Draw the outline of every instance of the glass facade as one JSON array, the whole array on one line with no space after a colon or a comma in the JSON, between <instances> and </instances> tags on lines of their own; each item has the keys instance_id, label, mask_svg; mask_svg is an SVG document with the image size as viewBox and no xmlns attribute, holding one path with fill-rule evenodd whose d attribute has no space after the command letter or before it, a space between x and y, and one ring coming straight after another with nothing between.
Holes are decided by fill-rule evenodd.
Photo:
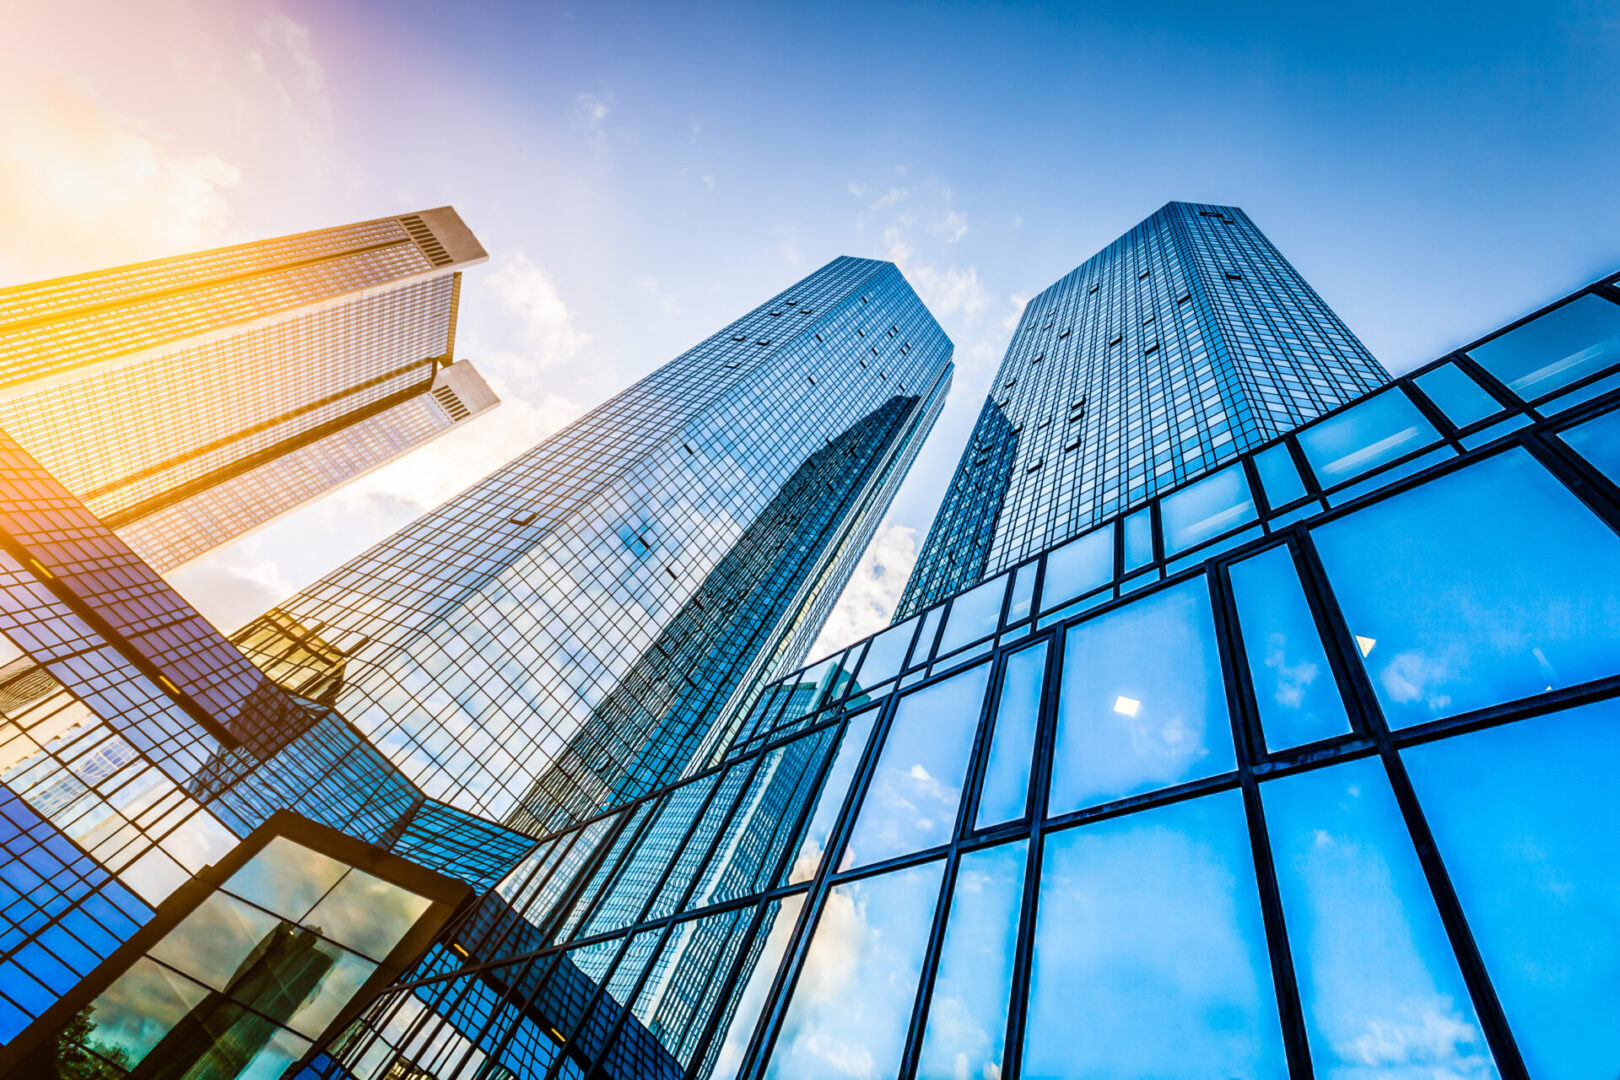
<instances>
[{"instance_id":1,"label":"glass facade","mask_svg":"<svg viewBox=\"0 0 1620 1080\"><path fill-rule=\"evenodd\" d=\"M1240 209L1173 201L1028 302L900 603L897 619L950 596L1223 463L1389 381L1388 374ZM1197 516L1185 525L1218 528L1220 520Z\"/></svg>"},{"instance_id":2,"label":"glass facade","mask_svg":"<svg viewBox=\"0 0 1620 1080\"><path fill-rule=\"evenodd\" d=\"M439 508L294 597L268 616L277 625L318 626L321 639L343 655L344 675L330 702L432 798L538 833L650 791L715 757L758 684L800 663L942 405L951 375L951 344L893 264L842 257L798 282ZM250 624L238 639L254 660L277 667L284 686L301 684L263 624Z\"/></svg>"},{"instance_id":3,"label":"glass facade","mask_svg":"<svg viewBox=\"0 0 1620 1080\"><path fill-rule=\"evenodd\" d=\"M0 425L155 568L167 571L385 462L496 405L495 397L468 363L452 365L461 271L488 258L452 208L444 208L0 290Z\"/></svg>"},{"instance_id":4,"label":"glass facade","mask_svg":"<svg viewBox=\"0 0 1620 1080\"><path fill-rule=\"evenodd\" d=\"M312 1071L318 1077L839 1077L1322 1076L1587 1077L1615 1072L1614 928L1620 921L1606 756L1620 720L1620 494L1608 452L1620 405L1615 365L1589 370L1556 400L1525 401L1473 360L1469 348L1234 459L1229 468L1163 491L1144 505L768 687L717 763L606 814L551 835L399 986L382 995ZM1458 413L1457 383L1439 370L1458 370L1502 405ZM1620 291L1604 282L1580 294L1620 310ZM672 1013L672 986L692 1011Z\"/></svg>"}]
</instances>

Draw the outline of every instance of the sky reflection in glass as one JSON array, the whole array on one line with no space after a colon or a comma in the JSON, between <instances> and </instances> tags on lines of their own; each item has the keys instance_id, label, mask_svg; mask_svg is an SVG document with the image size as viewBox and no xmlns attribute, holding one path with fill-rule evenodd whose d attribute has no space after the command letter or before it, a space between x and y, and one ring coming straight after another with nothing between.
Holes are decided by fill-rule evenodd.
<instances>
[{"instance_id":1,"label":"sky reflection in glass","mask_svg":"<svg viewBox=\"0 0 1620 1080\"><path fill-rule=\"evenodd\" d=\"M1264 783L1261 789L1315 1073L1322 1080L1365 1080L1370 1077L1440 1077L1474 1080L1497 1075L1408 832L1379 761L1364 759Z\"/></svg>"},{"instance_id":2,"label":"sky reflection in glass","mask_svg":"<svg viewBox=\"0 0 1620 1080\"><path fill-rule=\"evenodd\" d=\"M736 1075L780 964L805 900L802 892L768 904L760 930L764 943L742 989L733 1014L706 1080L729 1080Z\"/></svg>"},{"instance_id":3,"label":"sky reflection in glass","mask_svg":"<svg viewBox=\"0 0 1620 1080\"><path fill-rule=\"evenodd\" d=\"M993 634L999 625L1003 600L1007 590L1008 578L1004 575L996 579L978 586L959 596L952 602L938 650L939 655L946 655L968 644Z\"/></svg>"},{"instance_id":4,"label":"sky reflection in glass","mask_svg":"<svg viewBox=\"0 0 1620 1080\"><path fill-rule=\"evenodd\" d=\"M862 686L869 687L876 685L898 674L904 664L917 621L914 617L905 623L888 629L872 639L858 672L858 680Z\"/></svg>"},{"instance_id":5,"label":"sky reflection in glass","mask_svg":"<svg viewBox=\"0 0 1620 1080\"><path fill-rule=\"evenodd\" d=\"M1586 294L1469 352L1485 369L1527 400L1540 397L1620 360L1620 307L1597 295Z\"/></svg>"},{"instance_id":6,"label":"sky reflection in glass","mask_svg":"<svg viewBox=\"0 0 1620 1080\"><path fill-rule=\"evenodd\" d=\"M1316 423L1298 432L1296 438L1322 487L1336 485L1438 440L1438 433L1408 397L1396 386L1370 397L1327 420Z\"/></svg>"},{"instance_id":7,"label":"sky reflection in glass","mask_svg":"<svg viewBox=\"0 0 1620 1080\"><path fill-rule=\"evenodd\" d=\"M1114 576L1114 524L1110 523L1101 528L1066 544L1049 553L1046 558L1045 576L1042 587L1042 609L1049 610L1072 598L1112 581Z\"/></svg>"},{"instance_id":8,"label":"sky reflection in glass","mask_svg":"<svg viewBox=\"0 0 1620 1080\"><path fill-rule=\"evenodd\" d=\"M839 869L869 864L947 842L952 834L990 670L989 663L982 663L942 681L903 696L899 702Z\"/></svg>"},{"instance_id":9,"label":"sky reflection in glass","mask_svg":"<svg viewBox=\"0 0 1620 1080\"><path fill-rule=\"evenodd\" d=\"M893 1076L898 1069L943 871L943 860L836 886L828 896L797 982L765 1075L780 1080Z\"/></svg>"},{"instance_id":10,"label":"sky reflection in glass","mask_svg":"<svg viewBox=\"0 0 1620 1080\"><path fill-rule=\"evenodd\" d=\"M1616 485L1620 485L1620 409L1599 416L1560 433L1559 438L1575 450L1592 465L1603 473Z\"/></svg>"},{"instance_id":11,"label":"sky reflection in glass","mask_svg":"<svg viewBox=\"0 0 1620 1080\"><path fill-rule=\"evenodd\" d=\"M1349 732L1349 721L1288 547L1280 545L1231 566L1230 577L1266 745L1273 752Z\"/></svg>"},{"instance_id":12,"label":"sky reflection in glass","mask_svg":"<svg viewBox=\"0 0 1620 1080\"><path fill-rule=\"evenodd\" d=\"M1284 1077L1287 1073L1241 798L1237 792L1224 792L1048 835L1044 857L1022 1071L1026 1078L1107 1077Z\"/></svg>"},{"instance_id":13,"label":"sky reflection in glass","mask_svg":"<svg viewBox=\"0 0 1620 1080\"><path fill-rule=\"evenodd\" d=\"M1154 557L1153 544L1153 531L1150 507L1144 507L1123 520L1123 563L1122 572L1128 573L1152 561Z\"/></svg>"},{"instance_id":14,"label":"sky reflection in glass","mask_svg":"<svg viewBox=\"0 0 1620 1080\"><path fill-rule=\"evenodd\" d=\"M1512 449L1312 530L1314 541L1388 720L1397 729L1620 672L1620 564L1620 539L1522 449Z\"/></svg>"},{"instance_id":15,"label":"sky reflection in glass","mask_svg":"<svg viewBox=\"0 0 1620 1080\"><path fill-rule=\"evenodd\" d=\"M965 854L960 861L920 1052L916 1080L956 1080L960 1077L992 1077L1000 1075L1028 847L1027 840Z\"/></svg>"},{"instance_id":16,"label":"sky reflection in glass","mask_svg":"<svg viewBox=\"0 0 1620 1080\"><path fill-rule=\"evenodd\" d=\"M810 880L819 868L827 841L843 805L856 770L869 740L872 728L880 712L876 706L850 718L846 732L831 765L810 822L786 880L791 884Z\"/></svg>"},{"instance_id":17,"label":"sky reflection in glass","mask_svg":"<svg viewBox=\"0 0 1620 1080\"><path fill-rule=\"evenodd\" d=\"M225 883L227 889L293 921L299 921L349 868L341 863L281 836L275 836Z\"/></svg>"},{"instance_id":18,"label":"sky reflection in glass","mask_svg":"<svg viewBox=\"0 0 1620 1080\"><path fill-rule=\"evenodd\" d=\"M1414 379L1415 383L1446 415L1457 428L1465 427L1502 411L1503 406L1454 363L1446 363Z\"/></svg>"},{"instance_id":19,"label":"sky reflection in glass","mask_svg":"<svg viewBox=\"0 0 1620 1080\"><path fill-rule=\"evenodd\" d=\"M1620 1076L1620 847L1620 816L1614 796L1614 771L1620 759L1620 702L1613 700L1410 748L1402 754L1530 1075L1545 1080Z\"/></svg>"},{"instance_id":20,"label":"sky reflection in glass","mask_svg":"<svg viewBox=\"0 0 1620 1080\"><path fill-rule=\"evenodd\" d=\"M1166 556L1172 555L1257 518L1257 514L1242 465L1233 464L1193 484L1165 497L1161 502L1160 509Z\"/></svg>"},{"instance_id":21,"label":"sky reflection in glass","mask_svg":"<svg viewBox=\"0 0 1620 1080\"><path fill-rule=\"evenodd\" d=\"M1253 459L1268 503L1273 509L1304 497L1307 493L1305 487L1286 445L1279 444L1256 455Z\"/></svg>"},{"instance_id":22,"label":"sky reflection in glass","mask_svg":"<svg viewBox=\"0 0 1620 1080\"><path fill-rule=\"evenodd\" d=\"M1048 647L1044 642L1009 656L1005 665L988 758L975 819L975 827L980 829L1024 817L1027 808L1028 788Z\"/></svg>"},{"instance_id":23,"label":"sky reflection in glass","mask_svg":"<svg viewBox=\"0 0 1620 1080\"><path fill-rule=\"evenodd\" d=\"M1200 575L1075 626L1067 632L1048 814L1054 815L1231 770L1235 762L1206 582Z\"/></svg>"}]
</instances>

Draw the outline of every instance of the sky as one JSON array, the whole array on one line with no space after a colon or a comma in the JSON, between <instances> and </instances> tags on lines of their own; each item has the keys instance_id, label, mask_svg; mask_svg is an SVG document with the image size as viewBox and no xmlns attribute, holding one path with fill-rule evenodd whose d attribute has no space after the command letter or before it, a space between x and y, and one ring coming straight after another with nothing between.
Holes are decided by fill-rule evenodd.
<instances>
[{"instance_id":1,"label":"sky","mask_svg":"<svg viewBox=\"0 0 1620 1080\"><path fill-rule=\"evenodd\" d=\"M1241 205L1392 372L1407 370L1620 266L1620 6L1614 3L921 5L884 3L755 6L262 0L1 1L0 286L451 203L492 255L465 277L457 354L472 359L504 401L496 412L170 576L194 604L228 630L269 607L837 255L893 259L956 343L956 389L815 651L863 636L886 623L1024 302L1171 198Z\"/></svg>"}]
</instances>

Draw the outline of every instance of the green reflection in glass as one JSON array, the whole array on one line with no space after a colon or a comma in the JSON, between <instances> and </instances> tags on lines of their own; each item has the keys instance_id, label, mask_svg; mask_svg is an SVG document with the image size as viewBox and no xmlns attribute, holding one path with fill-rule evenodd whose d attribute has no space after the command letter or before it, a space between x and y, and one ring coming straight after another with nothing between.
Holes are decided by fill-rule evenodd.
<instances>
[{"instance_id":1,"label":"green reflection in glass","mask_svg":"<svg viewBox=\"0 0 1620 1080\"><path fill-rule=\"evenodd\" d=\"M955 1080L961 1076L994 1077L1001 1069L1028 842L1021 841L966 854L959 863L947 927L931 998L916 1076L918 1080Z\"/></svg>"},{"instance_id":2,"label":"green reflection in glass","mask_svg":"<svg viewBox=\"0 0 1620 1080\"><path fill-rule=\"evenodd\" d=\"M282 923L278 918L226 894L215 891L150 950L150 955L219 990L225 989L234 974L248 955Z\"/></svg>"},{"instance_id":3,"label":"green reflection in glass","mask_svg":"<svg viewBox=\"0 0 1620 1080\"><path fill-rule=\"evenodd\" d=\"M178 1024L210 995L207 988L146 957L140 957L91 1003L87 1047L113 1060L125 1060L131 1065L137 1064Z\"/></svg>"},{"instance_id":4,"label":"green reflection in glass","mask_svg":"<svg viewBox=\"0 0 1620 1080\"><path fill-rule=\"evenodd\" d=\"M349 868L342 863L278 835L272 839L224 884L227 890L290 920L300 921Z\"/></svg>"}]
</instances>

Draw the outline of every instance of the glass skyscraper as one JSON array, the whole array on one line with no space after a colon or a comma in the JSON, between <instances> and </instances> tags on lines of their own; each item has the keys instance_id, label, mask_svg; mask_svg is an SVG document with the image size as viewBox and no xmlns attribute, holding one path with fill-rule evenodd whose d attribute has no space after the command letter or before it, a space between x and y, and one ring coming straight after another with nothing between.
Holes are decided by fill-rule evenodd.
<instances>
[{"instance_id":1,"label":"glass skyscraper","mask_svg":"<svg viewBox=\"0 0 1620 1080\"><path fill-rule=\"evenodd\" d=\"M295 691L340 656L344 673L329 702L427 793L471 812L534 829L588 815L672 780L719 748L728 723L762 680L800 662L941 407L951 378L951 344L893 264L843 257L820 269L657 370L466 491L295 596L237 636L249 655ZM317 634L326 652L307 672L300 666L305 633Z\"/></svg>"},{"instance_id":2,"label":"glass skyscraper","mask_svg":"<svg viewBox=\"0 0 1620 1080\"><path fill-rule=\"evenodd\" d=\"M453 358L461 271L488 258L453 208L438 208L0 290L0 425L153 567L171 569L395 458L498 403L475 369Z\"/></svg>"},{"instance_id":3,"label":"glass skyscraper","mask_svg":"<svg viewBox=\"0 0 1620 1080\"><path fill-rule=\"evenodd\" d=\"M1515 1079L1608 1076L1619 1067L1619 810L1610 794L1620 718L1620 280L1611 277L1146 499L1146 535L1128 535L1129 509L768 688L714 766L549 837L444 935L406 983L382 995L312 1068L314 1077L814 1078L1436 1076Z\"/></svg>"},{"instance_id":4,"label":"glass skyscraper","mask_svg":"<svg viewBox=\"0 0 1620 1080\"><path fill-rule=\"evenodd\" d=\"M1171 202L1027 303L898 609L898 618L954 593L1182 482L1389 381L1387 373L1240 208Z\"/></svg>"}]
</instances>

